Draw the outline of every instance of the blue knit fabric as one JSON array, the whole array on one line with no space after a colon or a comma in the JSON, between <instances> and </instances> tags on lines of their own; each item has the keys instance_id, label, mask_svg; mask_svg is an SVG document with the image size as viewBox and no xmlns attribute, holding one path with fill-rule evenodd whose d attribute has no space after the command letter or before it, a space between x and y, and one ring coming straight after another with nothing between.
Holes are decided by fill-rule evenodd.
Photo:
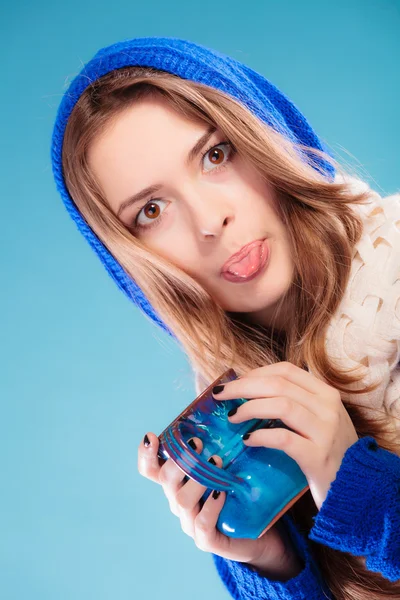
<instances>
[{"instance_id":1,"label":"blue knit fabric","mask_svg":"<svg viewBox=\"0 0 400 600\"><path fill-rule=\"evenodd\" d=\"M225 92L241 102L258 117L291 140L310 147L330 153L328 148L324 146L306 119L294 104L266 78L243 64L221 53L190 41L174 38L145 37L119 42L99 50L73 80L64 95L59 106L53 130L51 151L52 167L57 188L69 213L82 233L98 256L120 289L145 313L158 325L173 337L172 333L152 307L143 293L132 278L126 273L95 234L80 214L66 188L62 168L62 147L66 125L69 117L81 94L92 82L114 69L136 65L151 67L166 71L185 79L204 84ZM323 160L318 162L318 170L329 179L334 178L334 168ZM269 57L264 57L267 65Z\"/></svg>"},{"instance_id":2,"label":"blue knit fabric","mask_svg":"<svg viewBox=\"0 0 400 600\"><path fill-rule=\"evenodd\" d=\"M309 537L317 542L357 556L366 556L366 566L368 570L380 573L390 581L400 580L400 457L379 447L374 439L369 436L361 439L347 450L336 478L318 514L314 519L314 524Z\"/></svg>"},{"instance_id":3,"label":"blue knit fabric","mask_svg":"<svg viewBox=\"0 0 400 600\"><path fill-rule=\"evenodd\" d=\"M304 564L303 570L296 576L285 582L267 578L254 571L246 564L226 559L217 555L213 555L214 562L221 579L233 598L239 600L334 600L332 594L322 578L321 574L305 538L297 529L289 515L285 514L282 518L292 541Z\"/></svg>"}]
</instances>

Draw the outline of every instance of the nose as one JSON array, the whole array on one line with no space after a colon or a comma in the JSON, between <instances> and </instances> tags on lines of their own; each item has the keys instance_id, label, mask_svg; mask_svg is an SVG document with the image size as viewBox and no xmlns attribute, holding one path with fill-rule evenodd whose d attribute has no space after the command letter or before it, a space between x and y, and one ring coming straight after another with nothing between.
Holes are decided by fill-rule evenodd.
<instances>
[{"instance_id":1,"label":"nose","mask_svg":"<svg viewBox=\"0 0 400 600\"><path fill-rule=\"evenodd\" d=\"M219 236L219 232L217 231L218 227L219 226L215 226L212 231L211 231L204 229L200 229L200 233L201 239L213 239ZM224 220L223 226L226 226L228 220L227 216Z\"/></svg>"},{"instance_id":2,"label":"nose","mask_svg":"<svg viewBox=\"0 0 400 600\"><path fill-rule=\"evenodd\" d=\"M215 192L212 194L203 192L195 197L192 194L191 201L188 201L192 217L192 221L195 232L201 241L211 241L219 237L223 231L234 218L233 209L229 202Z\"/></svg>"}]
</instances>

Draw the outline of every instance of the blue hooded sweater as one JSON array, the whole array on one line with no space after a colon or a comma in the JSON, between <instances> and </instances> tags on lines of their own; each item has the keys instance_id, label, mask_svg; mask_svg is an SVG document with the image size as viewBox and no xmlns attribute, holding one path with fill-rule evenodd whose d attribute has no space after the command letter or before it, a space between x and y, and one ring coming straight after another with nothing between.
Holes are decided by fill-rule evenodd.
<instances>
[{"instance_id":1,"label":"blue hooded sweater","mask_svg":"<svg viewBox=\"0 0 400 600\"><path fill-rule=\"evenodd\" d=\"M174 336L153 308L135 281L127 274L92 230L79 212L66 187L62 166L62 149L65 130L68 119L79 97L90 84L112 70L134 65L153 67L225 92L243 104L255 115L294 142L329 153L305 117L293 103L267 79L247 66L219 52L183 39L160 37L144 37L122 41L100 49L75 77L64 94L57 112L52 138L51 155L53 173L57 188L68 212L117 285L145 314L170 335ZM366 567L393 582L400 579L400 457L377 446L375 439L368 436L360 439L347 450L335 479L309 533L309 539L337 550L366 558ZM297 576L287 581L281 581L264 577L247 565L213 555L217 571L233 598L246 600L279 599L314 600L333 597L322 577L316 558L305 535L299 531L287 513L282 519L295 546L304 563L304 568ZM329 180L333 180L335 172L331 164L321 160L313 166Z\"/></svg>"}]
</instances>

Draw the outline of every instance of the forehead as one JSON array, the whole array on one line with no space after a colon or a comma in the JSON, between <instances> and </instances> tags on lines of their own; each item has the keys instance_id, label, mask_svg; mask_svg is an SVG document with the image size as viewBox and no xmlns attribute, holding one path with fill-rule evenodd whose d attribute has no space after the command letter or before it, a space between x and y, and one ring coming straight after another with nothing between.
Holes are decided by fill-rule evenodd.
<instances>
[{"instance_id":1,"label":"forehead","mask_svg":"<svg viewBox=\"0 0 400 600\"><path fill-rule=\"evenodd\" d=\"M134 150L144 145L156 144L157 146L164 141L191 141L195 136L203 131L206 125L198 121L194 121L179 113L164 100L160 99L143 99L130 106L113 118L107 128L92 143L88 153L89 163L94 163L115 153L121 144L125 151L127 146Z\"/></svg>"},{"instance_id":2,"label":"forehead","mask_svg":"<svg viewBox=\"0 0 400 600\"><path fill-rule=\"evenodd\" d=\"M112 208L116 208L123 198L159 181L171 182L176 177L180 175L188 152L207 127L205 123L191 120L179 114L164 99L141 99L116 116L103 133L94 140L88 152L88 164Z\"/></svg>"}]
</instances>

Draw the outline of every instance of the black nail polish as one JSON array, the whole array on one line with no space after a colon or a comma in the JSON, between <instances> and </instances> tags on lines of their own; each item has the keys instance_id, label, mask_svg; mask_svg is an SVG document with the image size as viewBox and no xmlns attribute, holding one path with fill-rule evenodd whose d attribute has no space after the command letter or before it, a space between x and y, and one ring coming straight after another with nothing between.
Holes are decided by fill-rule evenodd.
<instances>
[{"instance_id":1,"label":"black nail polish","mask_svg":"<svg viewBox=\"0 0 400 600\"><path fill-rule=\"evenodd\" d=\"M212 457L211 456L208 460L208 462L214 465L216 465L217 464L214 458Z\"/></svg>"},{"instance_id":2,"label":"black nail polish","mask_svg":"<svg viewBox=\"0 0 400 600\"><path fill-rule=\"evenodd\" d=\"M188 443L188 444L191 448L195 450L196 448L196 444L194 440L192 439L190 439Z\"/></svg>"},{"instance_id":3,"label":"black nail polish","mask_svg":"<svg viewBox=\"0 0 400 600\"><path fill-rule=\"evenodd\" d=\"M212 494L213 499L217 499L219 497L220 493L220 491L214 490Z\"/></svg>"},{"instance_id":4,"label":"black nail polish","mask_svg":"<svg viewBox=\"0 0 400 600\"><path fill-rule=\"evenodd\" d=\"M235 407L233 408L228 412L228 416L230 417L236 414L236 413L238 409L239 408Z\"/></svg>"},{"instance_id":5,"label":"black nail polish","mask_svg":"<svg viewBox=\"0 0 400 600\"><path fill-rule=\"evenodd\" d=\"M218 386L214 386L212 392L213 394L217 394L223 391L225 385L216 385Z\"/></svg>"},{"instance_id":6,"label":"black nail polish","mask_svg":"<svg viewBox=\"0 0 400 600\"><path fill-rule=\"evenodd\" d=\"M182 481L183 485L184 484L188 481L189 481L189 477L186 475L185 475Z\"/></svg>"},{"instance_id":7,"label":"black nail polish","mask_svg":"<svg viewBox=\"0 0 400 600\"><path fill-rule=\"evenodd\" d=\"M143 442L146 447L150 446L151 443L147 435L147 433L144 437Z\"/></svg>"},{"instance_id":8,"label":"black nail polish","mask_svg":"<svg viewBox=\"0 0 400 600\"><path fill-rule=\"evenodd\" d=\"M250 433L246 433L243 437L243 440L245 440L249 439L250 435Z\"/></svg>"}]
</instances>

